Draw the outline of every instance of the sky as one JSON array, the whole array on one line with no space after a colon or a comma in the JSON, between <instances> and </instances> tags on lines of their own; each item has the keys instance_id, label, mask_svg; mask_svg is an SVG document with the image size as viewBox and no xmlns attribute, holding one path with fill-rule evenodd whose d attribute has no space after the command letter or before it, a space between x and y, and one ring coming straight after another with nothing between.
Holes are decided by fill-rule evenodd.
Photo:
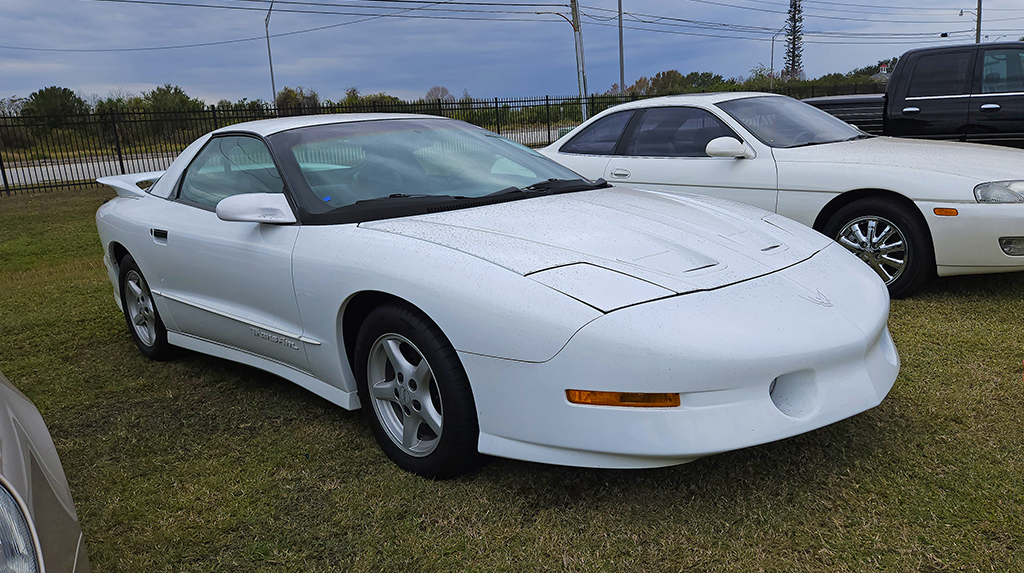
<instances>
[{"instance_id":1,"label":"sky","mask_svg":"<svg viewBox=\"0 0 1024 573\"><path fill-rule=\"evenodd\" d=\"M271 38L276 85L313 87L323 99L343 99L346 88L357 87L362 94L384 92L406 99L422 98L431 86L442 85L459 97L465 89L474 97L570 95L578 92L572 26L556 15L535 14L546 11L568 13L567 0L475 0L482 3L527 4L531 6L492 6L450 4L459 0L418 3L403 0L278 0L270 24L271 35L334 25L327 29ZM271 99L271 85L264 28L267 0L154 0L166 3L230 6L247 10L84 0L0 0L0 97L25 96L51 84L70 88L86 96L106 96L115 90L136 93L165 84L178 84L189 94L212 104L221 99ZM770 67L771 35L784 25L788 0L622 0L629 28L624 31L626 84L664 70L711 71L728 77L747 76L758 63ZM809 77L873 64L917 46L973 42L975 0L864 0L804 0L804 68ZM619 77L618 33L615 18L617 0L581 0L582 25L589 92L605 92ZM984 0L982 29L988 40L1014 40L1024 35L1024 4L1017 0ZM404 10L406 16L482 18L486 21L387 17L364 21L365 16L279 12L282 10L391 14ZM246 39L257 40L210 46L154 50L137 49ZM775 69L781 68L785 34L775 41ZM686 28L684 20L710 22L733 27ZM517 11L521 14L450 12L444 10ZM952 32L950 39L939 38L940 32ZM496 17L528 21L498 21Z\"/></svg>"}]
</instances>

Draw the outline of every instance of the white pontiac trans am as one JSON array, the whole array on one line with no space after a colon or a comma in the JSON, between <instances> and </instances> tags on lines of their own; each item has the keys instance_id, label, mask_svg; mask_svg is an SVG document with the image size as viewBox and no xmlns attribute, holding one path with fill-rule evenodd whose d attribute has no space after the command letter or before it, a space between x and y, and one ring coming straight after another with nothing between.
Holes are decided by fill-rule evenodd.
<instances>
[{"instance_id":1,"label":"white pontiac trans am","mask_svg":"<svg viewBox=\"0 0 1024 573\"><path fill-rule=\"evenodd\" d=\"M873 137L814 107L785 96L760 93L716 93L655 98L628 103L604 111L540 151L586 177L607 179L613 183L674 193L697 193L734 200L773 211L814 228L839 242L871 266L887 284L893 298L910 294L936 273L941 276L1024 270L1024 150L974 144Z\"/></svg>"},{"instance_id":2,"label":"white pontiac trans am","mask_svg":"<svg viewBox=\"0 0 1024 573\"><path fill-rule=\"evenodd\" d=\"M177 346L251 365L286 378L346 409L362 407L381 449L398 465L423 476L448 477L470 469L480 453L564 465L615 468L663 466L799 434L857 414L880 403L894 383L900 362L887 328L889 296L878 276L829 238L773 213L721 200L638 191L590 181L527 148L460 121L412 115L345 115L266 120L226 127L199 138L164 172L104 178L119 194L98 210L97 222L109 275L132 337L144 355L165 360ZM158 178L145 192L135 184Z\"/></svg>"}]
</instances>

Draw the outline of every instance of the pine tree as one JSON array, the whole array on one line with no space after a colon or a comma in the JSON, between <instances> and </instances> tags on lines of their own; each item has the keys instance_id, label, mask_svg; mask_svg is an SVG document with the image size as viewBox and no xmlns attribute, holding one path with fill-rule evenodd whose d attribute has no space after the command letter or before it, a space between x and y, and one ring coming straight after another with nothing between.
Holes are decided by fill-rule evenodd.
<instances>
[{"instance_id":1,"label":"pine tree","mask_svg":"<svg viewBox=\"0 0 1024 573\"><path fill-rule=\"evenodd\" d=\"M805 79L802 63L802 40L803 18L801 0L790 0L786 29L787 33L783 76L788 79Z\"/></svg>"}]
</instances>

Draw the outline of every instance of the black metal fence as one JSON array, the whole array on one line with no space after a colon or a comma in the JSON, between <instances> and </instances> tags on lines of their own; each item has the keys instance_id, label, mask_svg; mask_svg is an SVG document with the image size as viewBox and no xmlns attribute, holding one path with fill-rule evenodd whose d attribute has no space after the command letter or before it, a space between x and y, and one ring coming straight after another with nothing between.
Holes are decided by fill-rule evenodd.
<instances>
[{"instance_id":1,"label":"black metal fence","mask_svg":"<svg viewBox=\"0 0 1024 573\"><path fill-rule=\"evenodd\" d=\"M282 116L330 113L410 113L434 115L458 119L486 128L524 145L535 147L549 144L583 121L580 97L546 97L502 98L449 101L442 100L410 102L377 101L359 104L297 109L256 108L252 109L225 109L213 107L188 111L148 111L126 110L58 117L50 116L0 115L0 196L90 185L99 177L165 169L188 144L209 131L236 123ZM874 92L878 86L835 85L824 89L820 86L785 87L775 91L800 98L816 96ZM628 96L590 96L586 102L589 116L634 98Z\"/></svg>"}]
</instances>

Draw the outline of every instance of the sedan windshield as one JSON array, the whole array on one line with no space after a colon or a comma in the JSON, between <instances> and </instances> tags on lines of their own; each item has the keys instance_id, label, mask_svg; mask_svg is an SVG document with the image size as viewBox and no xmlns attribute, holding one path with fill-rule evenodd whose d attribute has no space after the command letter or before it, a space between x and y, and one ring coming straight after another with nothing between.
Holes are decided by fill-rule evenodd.
<instances>
[{"instance_id":1,"label":"sedan windshield","mask_svg":"<svg viewBox=\"0 0 1024 573\"><path fill-rule=\"evenodd\" d=\"M410 118L325 124L281 132L268 138L302 213L321 222L346 222L409 214L410 206L433 207L440 201L455 202L500 195L558 192L594 188L594 184L534 151L483 129L459 121L424 118ZM374 211L371 215L353 216L353 212Z\"/></svg>"},{"instance_id":2,"label":"sedan windshield","mask_svg":"<svg viewBox=\"0 0 1024 573\"><path fill-rule=\"evenodd\" d=\"M759 96L733 100L719 103L718 106L740 123L764 144L776 148L787 148L844 141L868 136L864 132L817 108L788 97L770 96Z\"/></svg>"}]
</instances>

